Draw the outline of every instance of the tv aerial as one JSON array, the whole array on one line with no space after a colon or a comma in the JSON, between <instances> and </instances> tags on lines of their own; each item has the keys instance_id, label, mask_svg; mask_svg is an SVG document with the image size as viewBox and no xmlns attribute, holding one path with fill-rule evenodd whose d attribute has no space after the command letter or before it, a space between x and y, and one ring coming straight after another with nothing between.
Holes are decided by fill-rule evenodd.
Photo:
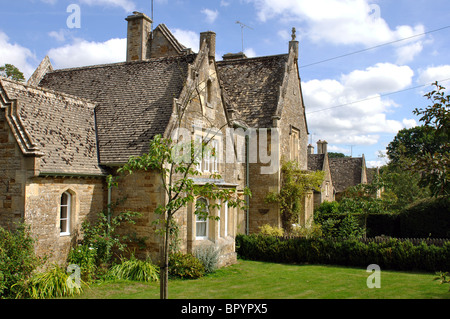
<instances>
[{"instance_id":1,"label":"tv aerial","mask_svg":"<svg viewBox=\"0 0 450 319\"><path fill-rule=\"evenodd\" d=\"M241 28L241 36L242 48L242 52L244 52L244 28L248 28L248 29L252 30L254 29L250 27L239 21L236 21L236 24L239 24Z\"/></svg>"}]
</instances>

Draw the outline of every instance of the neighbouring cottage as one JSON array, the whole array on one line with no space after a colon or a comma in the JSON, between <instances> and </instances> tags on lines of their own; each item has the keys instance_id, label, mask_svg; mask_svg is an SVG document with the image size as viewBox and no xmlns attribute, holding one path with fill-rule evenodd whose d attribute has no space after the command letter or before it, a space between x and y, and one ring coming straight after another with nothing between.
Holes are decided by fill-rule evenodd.
<instances>
[{"instance_id":1,"label":"neighbouring cottage","mask_svg":"<svg viewBox=\"0 0 450 319\"><path fill-rule=\"evenodd\" d=\"M364 153L361 157L347 157L329 158L327 148L327 142L319 140L317 143L317 154L314 154L314 148L312 145L308 145L308 169L313 171L317 170L321 170L325 172L325 178L320 192L314 191L314 206L316 207L325 201L330 202L341 198L347 188L361 184L368 184L368 170L366 166Z\"/></svg>"},{"instance_id":2,"label":"neighbouring cottage","mask_svg":"<svg viewBox=\"0 0 450 319\"><path fill-rule=\"evenodd\" d=\"M196 139L203 140L213 127L216 133L212 144L218 151L218 157L205 156L196 169L201 173L194 181L199 184L205 183L213 171L221 174L218 186L233 190L236 196L242 197L244 187L248 186L253 194L246 212L226 205L209 213L221 219L204 221L195 216L195 203L191 203L176 215L182 252L192 252L197 246L213 244L222 249L221 266L235 262L235 237L238 232L255 233L262 224L281 225L280 213L277 204L265 204L264 199L269 192L279 190L281 185L280 166L284 160L298 160L304 170L308 169L307 139L308 131L298 69L298 45L294 31L288 54L247 59L242 53L225 55L222 61L216 61L215 52L216 33L209 31L200 34L200 51L196 53L180 44L165 25L161 24L152 31L152 21L144 14L135 11L127 20L128 25L126 62L58 70L54 70L48 57L44 59L26 84L0 78L0 226L11 227L16 220L28 223L37 239L36 251L40 254L51 254L51 260L64 262L69 250L80 237L80 226L84 219L93 219L111 204L125 197L115 210L130 210L142 213L133 229L139 237L146 237L144 253L157 260L160 253L160 239L155 233L155 208L165 200L162 184L155 172L139 172L125 177L116 188L108 188L105 176L112 174L132 156L139 156L148 150L150 140L158 133L169 138L177 119L176 109L180 104L188 106L181 125ZM304 201L304 211L300 219L303 224L310 220L313 210L313 192ZM196 198L214 205L210 198Z\"/></svg>"},{"instance_id":3,"label":"neighbouring cottage","mask_svg":"<svg viewBox=\"0 0 450 319\"><path fill-rule=\"evenodd\" d=\"M327 142L319 140L317 143L317 154L314 153L314 148L312 145L308 145L308 170L313 171L324 171L325 173L324 179L320 188L320 191L314 190L314 208L316 208L321 204L326 201L331 202L335 200L335 195L336 191L333 185L333 181L331 173L330 164L330 158L328 157L327 146Z\"/></svg>"}]
</instances>

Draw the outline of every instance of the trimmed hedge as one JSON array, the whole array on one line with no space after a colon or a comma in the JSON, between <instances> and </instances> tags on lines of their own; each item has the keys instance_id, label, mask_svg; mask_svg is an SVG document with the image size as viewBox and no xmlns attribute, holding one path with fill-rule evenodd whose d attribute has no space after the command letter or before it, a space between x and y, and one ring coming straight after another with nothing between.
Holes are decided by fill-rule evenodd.
<instances>
[{"instance_id":1,"label":"trimmed hedge","mask_svg":"<svg viewBox=\"0 0 450 319\"><path fill-rule=\"evenodd\" d=\"M423 242L417 246L408 241L402 241L395 239L380 243L363 243L357 240L337 240L329 239L281 238L254 234L252 235L237 235L236 240L236 249L240 258L253 260L273 262L290 263L328 264L359 267L366 267L371 264L378 264L382 269L423 271L432 272L450 270L450 242L445 243L442 247L430 246Z\"/></svg>"},{"instance_id":2,"label":"trimmed hedge","mask_svg":"<svg viewBox=\"0 0 450 319\"><path fill-rule=\"evenodd\" d=\"M367 217L367 237L373 237L383 235L400 238L450 238L450 197L441 197L420 200L414 203L397 213L381 213L369 214ZM314 221L319 224L324 223L327 219L331 219L341 221L349 215L338 212L339 203L334 202L332 203L324 203L322 211L316 211L314 217ZM350 213L357 218L360 226L364 227L364 215L357 213Z\"/></svg>"},{"instance_id":3,"label":"trimmed hedge","mask_svg":"<svg viewBox=\"0 0 450 319\"><path fill-rule=\"evenodd\" d=\"M415 203L403 211L399 216L400 233L402 237L422 237L445 238L450 238L450 197L442 197L440 198L425 199Z\"/></svg>"}]
</instances>

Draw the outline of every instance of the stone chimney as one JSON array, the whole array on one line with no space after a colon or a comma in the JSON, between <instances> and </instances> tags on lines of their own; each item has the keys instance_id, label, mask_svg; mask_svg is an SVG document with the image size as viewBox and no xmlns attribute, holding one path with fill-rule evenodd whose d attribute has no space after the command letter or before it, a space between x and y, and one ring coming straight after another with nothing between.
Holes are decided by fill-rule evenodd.
<instances>
[{"instance_id":1,"label":"stone chimney","mask_svg":"<svg viewBox=\"0 0 450 319\"><path fill-rule=\"evenodd\" d=\"M329 144L325 141L318 140L320 141L317 142L318 154L326 154L327 152L327 144Z\"/></svg>"},{"instance_id":2,"label":"stone chimney","mask_svg":"<svg viewBox=\"0 0 450 319\"><path fill-rule=\"evenodd\" d=\"M152 21L149 17L142 13L134 11L132 15L129 16L124 20L128 21L127 36L127 62L134 61L139 61L143 60L147 58L147 52L149 49L148 42L152 27Z\"/></svg>"},{"instance_id":3,"label":"stone chimney","mask_svg":"<svg viewBox=\"0 0 450 319\"><path fill-rule=\"evenodd\" d=\"M308 154L314 154L314 146L310 144L308 146Z\"/></svg>"},{"instance_id":4,"label":"stone chimney","mask_svg":"<svg viewBox=\"0 0 450 319\"><path fill-rule=\"evenodd\" d=\"M296 41L296 29L294 28L292 28L292 39L289 43L289 52L290 54L291 50L293 51L295 59L298 59L299 55L299 41Z\"/></svg>"},{"instance_id":5,"label":"stone chimney","mask_svg":"<svg viewBox=\"0 0 450 319\"><path fill-rule=\"evenodd\" d=\"M208 32L204 32L200 33L200 49L202 46L204 41L206 41L206 43L209 49L209 58L215 58L216 40L216 33L211 31L206 31Z\"/></svg>"}]
</instances>

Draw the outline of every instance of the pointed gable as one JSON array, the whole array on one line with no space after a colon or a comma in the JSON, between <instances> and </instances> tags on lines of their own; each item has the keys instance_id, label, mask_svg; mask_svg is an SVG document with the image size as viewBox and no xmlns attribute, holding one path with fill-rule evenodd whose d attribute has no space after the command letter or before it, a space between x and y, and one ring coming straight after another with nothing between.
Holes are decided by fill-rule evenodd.
<instances>
[{"instance_id":1,"label":"pointed gable","mask_svg":"<svg viewBox=\"0 0 450 319\"><path fill-rule=\"evenodd\" d=\"M236 118L238 118L250 127L267 128L272 127L272 117L276 114L280 92L285 73L285 66L288 59L288 55L277 55L264 57L227 60L217 62L218 72L220 83L224 91L224 96L228 105L236 112Z\"/></svg>"},{"instance_id":2,"label":"pointed gable","mask_svg":"<svg viewBox=\"0 0 450 319\"><path fill-rule=\"evenodd\" d=\"M149 56L146 58L154 58L174 56L179 56L191 54L193 53L191 49L187 48L178 41L173 35L170 31L165 24L160 24L153 31L150 37L149 42Z\"/></svg>"}]
</instances>

